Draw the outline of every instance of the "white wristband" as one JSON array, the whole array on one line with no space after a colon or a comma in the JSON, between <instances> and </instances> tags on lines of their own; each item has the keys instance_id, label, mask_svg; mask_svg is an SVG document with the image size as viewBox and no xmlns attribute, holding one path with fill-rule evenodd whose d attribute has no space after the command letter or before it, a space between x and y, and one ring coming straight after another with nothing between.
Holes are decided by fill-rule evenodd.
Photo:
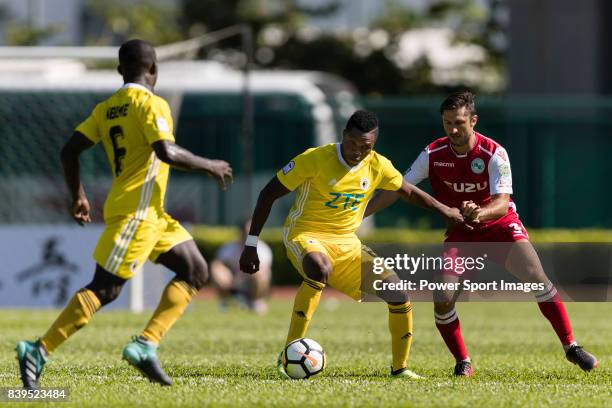
<instances>
[{"instance_id":1,"label":"white wristband","mask_svg":"<svg viewBox=\"0 0 612 408\"><path fill-rule=\"evenodd\" d=\"M257 247L258 241L258 236L252 235L248 235L245 241L245 246Z\"/></svg>"}]
</instances>

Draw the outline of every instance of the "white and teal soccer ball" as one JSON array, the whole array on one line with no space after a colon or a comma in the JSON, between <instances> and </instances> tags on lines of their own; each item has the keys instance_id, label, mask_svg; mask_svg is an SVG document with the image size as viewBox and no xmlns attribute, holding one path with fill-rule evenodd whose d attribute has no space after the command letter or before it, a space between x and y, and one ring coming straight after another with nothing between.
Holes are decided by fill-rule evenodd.
<instances>
[{"instance_id":1,"label":"white and teal soccer ball","mask_svg":"<svg viewBox=\"0 0 612 408\"><path fill-rule=\"evenodd\" d=\"M282 357L282 364L287 374L294 379L306 379L318 374L324 370L326 363L326 356L321 345L312 339L301 338L293 341L285 347Z\"/></svg>"}]
</instances>

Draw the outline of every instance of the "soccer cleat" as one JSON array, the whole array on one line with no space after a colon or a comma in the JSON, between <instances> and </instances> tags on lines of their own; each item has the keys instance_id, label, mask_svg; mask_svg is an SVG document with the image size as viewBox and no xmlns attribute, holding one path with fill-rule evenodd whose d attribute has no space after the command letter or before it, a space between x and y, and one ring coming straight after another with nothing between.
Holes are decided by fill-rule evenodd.
<instances>
[{"instance_id":1,"label":"soccer cleat","mask_svg":"<svg viewBox=\"0 0 612 408\"><path fill-rule=\"evenodd\" d=\"M129 344L124 347L123 352L123 359L137 369L151 381L166 386L172 385L172 381L163 370L160 364L156 354L157 345L147 340L141 336L134 336Z\"/></svg>"},{"instance_id":2,"label":"soccer cleat","mask_svg":"<svg viewBox=\"0 0 612 408\"><path fill-rule=\"evenodd\" d=\"M426 378L415 373L407 368L404 368L393 371L393 369L391 366L391 377L394 378L400 378L419 379L423 379Z\"/></svg>"},{"instance_id":3,"label":"soccer cleat","mask_svg":"<svg viewBox=\"0 0 612 408\"><path fill-rule=\"evenodd\" d=\"M577 364L581 369L585 371L589 371L599 366L599 364L595 356L584 350L583 347L576 344L574 344L567 350L566 355L567 360L574 364Z\"/></svg>"},{"instance_id":4,"label":"soccer cleat","mask_svg":"<svg viewBox=\"0 0 612 408\"><path fill-rule=\"evenodd\" d=\"M283 357L284 351L281 351L277 359L277 371L279 375L282 379L288 380L292 379L291 378L286 372L283 366Z\"/></svg>"},{"instance_id":5,"label":"soccer cleat","mask_svg":"<svg viewBox=\"0 0 612 408\"><path fill-rule=\"evenodd\" d=\"M19 363L21 377L24 389L37 389L39 385L38 381L42 372L45 363L47 359L45 350L41 346L39 341L34 342L24 341L20 341L16 347L17 359Z\"/></svg>"},{"instance_id":6,"label":"soccer cleat","mask_svg":"<svg viewBox=\"0 0 612 408\"><path fill-rule=\"evenodd\" d=\"M453 375L458 376L471 377L473 374L473 369L472 365L470 361L460 361L455 364Z\"/></svg>"}]
</instances>

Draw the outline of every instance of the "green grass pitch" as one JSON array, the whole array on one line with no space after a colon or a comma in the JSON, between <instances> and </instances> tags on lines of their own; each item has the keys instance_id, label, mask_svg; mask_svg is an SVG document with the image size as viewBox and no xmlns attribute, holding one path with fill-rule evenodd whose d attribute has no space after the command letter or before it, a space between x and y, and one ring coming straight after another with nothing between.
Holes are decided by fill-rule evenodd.
<instances>
[{"instance_id":1,"label":"green grass pitch","mask_svg":"<svg viewBox=\"0 0 612 408\"><path fill-rule=\"evenodd\" d=\"M336 406L468 406L472 407L513 406L552 406L557 407L612 406L612 303L567 303L577 339L600 358L601 367L592 373L585 373L565 360L555 335L534 303L471 303L458 306L465 338L477 373L472 379L453 379L450 374L453 362L434 326L431 303L415 303L415 329L410 368L428 378L418 381L388 379L390 349L385 304L362 304L334 299L323 299L307 335L322 344L328 355L328 367L320 377L304 381L284 381L276 378L275 360L284 340L291 310L291 302L274 300L269 315L261 317L237 309L222 314L213 301L198 301L175 326L163 341L159 351L161 362L175 383L170 389L152 385L119 358L123 345L144 326L150 315L121 312L103 312L60 348L47 364L42 380L42 387L69 387L70 403L56 403L59 407L178 406ZM0 310L0 387L14 387L20 384L13 348L17 340L40 335L56 316L57 311L22 311Z\"/></svg>"}]
</instances>

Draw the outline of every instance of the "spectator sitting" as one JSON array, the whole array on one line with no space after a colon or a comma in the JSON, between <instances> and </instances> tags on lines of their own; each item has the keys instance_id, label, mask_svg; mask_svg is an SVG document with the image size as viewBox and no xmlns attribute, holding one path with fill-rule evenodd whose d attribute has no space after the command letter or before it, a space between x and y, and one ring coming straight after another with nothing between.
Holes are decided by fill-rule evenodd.
<instances>
[{"instance_id":1,"label":"spectator sitting","mask_svg":"<svg viewBox=\"0 0 612 408\"><path fill-rule=\"evenodd\" d=\"M271 278L271 268L273 256L270 247L260 239L257 250L260 262L260 269L256 274L250 275L240 272L239 261L251 223L250 219L240 223L241 236L239 240L228 243L219 248L210 268L212 281L219 294L222 308L227 308L232 298L248 308L258 314L265 314L268 308L266 300L269 294Z\"/></svg>"}]
</instances>

